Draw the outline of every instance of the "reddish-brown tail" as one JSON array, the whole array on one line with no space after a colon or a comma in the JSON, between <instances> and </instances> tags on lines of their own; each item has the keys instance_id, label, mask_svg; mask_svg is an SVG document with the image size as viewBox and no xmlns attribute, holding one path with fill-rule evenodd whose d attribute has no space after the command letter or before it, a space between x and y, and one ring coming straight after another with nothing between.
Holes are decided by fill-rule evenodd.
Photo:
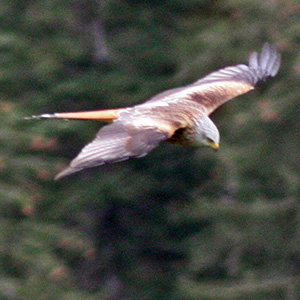
<instances>
[{"instance_id":1,"label":"reddish-brown tail","mask_svg":"<svg viewBox=\"0 0 300 300\"><path fill-rule=\"evenodd\" d=\"M111 122L119 117L119 113L125 109L123 108L119 109L115 109L103 110L96 111L74 112L57 113L51 114L45 114L34 116L33 116L29 119L42 119L44 118L49 119L53 118L66 119L90 120L95 120L102 121Z\"/></svg>"}]
</instances>

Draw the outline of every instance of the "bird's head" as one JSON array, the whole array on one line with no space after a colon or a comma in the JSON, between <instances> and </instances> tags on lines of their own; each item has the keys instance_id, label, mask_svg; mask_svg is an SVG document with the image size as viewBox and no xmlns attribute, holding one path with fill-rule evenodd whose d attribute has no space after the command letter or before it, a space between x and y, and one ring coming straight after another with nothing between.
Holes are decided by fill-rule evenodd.
<instances>
[{"instance_id":1,"label":"bird's head","mask_svg":"<svg viewBox=\"0 0 300 300\"><path fill-rule=\"evenodd\" d=\"M205 116L201 116L197 121L196 130L196 141L198 145L211 147L215 150L218 150L219 148L220 139L220 135L218 130L216 126L209 117Z\"/></svg>"}]
</instances>

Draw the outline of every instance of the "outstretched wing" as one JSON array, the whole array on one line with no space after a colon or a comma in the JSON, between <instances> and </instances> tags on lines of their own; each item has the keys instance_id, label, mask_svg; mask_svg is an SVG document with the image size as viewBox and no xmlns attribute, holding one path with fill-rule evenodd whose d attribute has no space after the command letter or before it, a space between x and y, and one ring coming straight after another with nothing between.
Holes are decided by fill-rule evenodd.
<instances>
[{"instance_id":1,"label":"outstretched wing","mask_svg":"<svg viewBox=\"0 0 300 300\"><path fill-rule=\"evenodd\" d=\"M256 51L250 55L248 65L241 64L224 68L212 73L197 81L187 86L166 91L157 95L145 103L146 104L161 105L174 102L187 103L191 101L194 101L203 106L203 112L208 115L225 102L233 98L252 90L260 81L264 81L269 77L274 77L278 72L281 61L281 57L274 46L272 46L266 43L259 55Z\"/></svg>"},{"instance_id":2,"label":"outstretched wing","mask_svg":"<svg viewBox=\"0 0 300 300\"><path fill-rule=\"evenodd\" d=\"M99 131L95 139L84 147L75 159L71 162L69 167L60 173L55 178L56 180L86 168L93 167L108 163L112 163L128 159L134 157L141 157L145 155L155 148L160 142L165 140L169 137L171 133L161 130L154 126L141 127L132 126L128 126L122 122L117 121L112 124L105 126L101 129Z\"/></svg>"}]
</instances>

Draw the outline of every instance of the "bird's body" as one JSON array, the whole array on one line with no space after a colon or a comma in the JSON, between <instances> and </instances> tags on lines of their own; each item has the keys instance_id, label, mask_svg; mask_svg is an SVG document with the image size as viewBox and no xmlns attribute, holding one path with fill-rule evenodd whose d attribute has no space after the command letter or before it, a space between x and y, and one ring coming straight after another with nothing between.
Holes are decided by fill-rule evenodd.
<instances>
[{"instance_id":1,"label":"bird's body","mask_svg":"<svg viewBox=\"0 0 300 300\"><path fill-rule=\"evenodd\" d=\"M147 154L161 142L165 141L182 145L209 146L215 149L219 148L219 131L215 125L208 116L218 107L230 99L254 89L257 83L277 74L280 64L280 55L275 48L266 43L260 55L255 52L251 54L248 66L242 64L225 68L212 73L201 79L187 86L173 89L160 93L144 103L132 107L86 112L44 114L33 118L54 118L95 120L111 122L112 123L100 129L95 139L89 144L84 147L77 157L73 160L68 168L57 175L56 180L63 177L86 168L124 160L133 157L141 157Z\"/></svg>"}]
</instances>

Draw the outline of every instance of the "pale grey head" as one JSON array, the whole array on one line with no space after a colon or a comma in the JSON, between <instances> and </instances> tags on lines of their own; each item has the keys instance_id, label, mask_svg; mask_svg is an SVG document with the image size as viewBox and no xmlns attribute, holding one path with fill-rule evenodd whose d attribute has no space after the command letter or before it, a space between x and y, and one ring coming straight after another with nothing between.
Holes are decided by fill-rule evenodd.
<instances>
[{"instance_id":1,"label":"pale grey head","mask_svg":"<svg viewBox=\"0 0 300 300\"><path fill-rule=\"evenodd\" d=\"M194 141L196 145L201 146L208 146L216 150L219 148L220 139L220 135L218 130L216 126L208 116L203 116L197 119L195 136L194 137Z\"/></svg>"}]
</instances>

